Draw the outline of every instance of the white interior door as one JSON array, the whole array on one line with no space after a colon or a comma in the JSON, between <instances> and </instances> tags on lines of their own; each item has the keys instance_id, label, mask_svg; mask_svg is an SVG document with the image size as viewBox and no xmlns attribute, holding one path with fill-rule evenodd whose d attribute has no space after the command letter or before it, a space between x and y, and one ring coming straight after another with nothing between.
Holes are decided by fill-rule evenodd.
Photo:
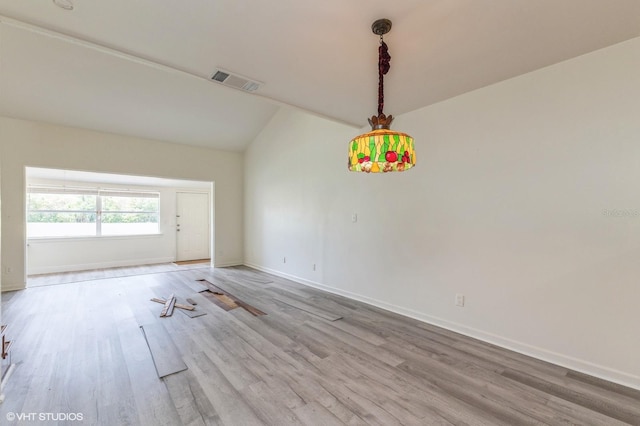
<instances>
[{"instance_id":1,"label":"white interior door","mask_svg":"<svg viewBox=\"0 0 640 426\"><path fill-rule=\"evenodd\" d=\"M210 211L209 194L203 193L195 193L177 192L177 198L176 229L177 251L177 260L180 261L206 259L210 258Z\"/></svg>"}]
</instances>

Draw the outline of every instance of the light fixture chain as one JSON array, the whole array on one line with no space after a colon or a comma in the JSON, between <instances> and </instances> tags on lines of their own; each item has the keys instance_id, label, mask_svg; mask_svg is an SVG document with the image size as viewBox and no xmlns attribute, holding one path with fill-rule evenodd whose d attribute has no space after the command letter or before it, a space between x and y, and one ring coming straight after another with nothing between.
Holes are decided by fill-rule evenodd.
<instances>
[{"instance_id":1,"label":"light fixture chain","mask_svg":"<svg viewBox=\"0 0 640 426\"><path fill-rule=\"evenodd\" d=\"M389 71L390 67L390 61L391 57L388 52L388 48L386 44L383 39L382 35L380 35L379 58L379 73L378 108L378 115L382 115L384 106L384 75Z\"/></svg>"}]
</instances>

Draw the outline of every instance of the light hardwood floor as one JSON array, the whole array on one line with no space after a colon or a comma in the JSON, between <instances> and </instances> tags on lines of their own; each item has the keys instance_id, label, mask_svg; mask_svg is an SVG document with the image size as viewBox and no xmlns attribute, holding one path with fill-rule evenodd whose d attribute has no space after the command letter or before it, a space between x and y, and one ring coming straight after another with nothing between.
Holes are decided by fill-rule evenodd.
<instances>
[{"instance_id":1,"label":"light hardwood floor","mask_svg":"<svg viewBox=\"0 0 640 426\"><path fill-rule=\"evenodd\" d=\"M245 267L202 268L46 286L3 294L3 322L9 323L15 343L12 360L18 364L5 389L6 399L0 407L0 424L31 424L27 422L5 422L8 413L82 413L83 422L60 422L56 424L139 425L295 425L400 425L471 425L570 424L597 425L640 424L640 392L571 371L360 303L319 291ZM177 347L188 369L159 380L140 325L161 324ZM257 318L240 308L225 312L198 293L198 278L207 280L268 314ZM172 293L195 301L207 314L193 319L177 311L170 318L158 318L162 306L148 299ZM344 318L332 322L281 302L277 299L301 302Z\"/></svg>"},{"instance_id":2,"label":"light hardwood floor","mask_svg":"<svg viewBox=\"0 0 640 426\"><path fill-rule=\"evenodd\" d=\"M27 287L36 287L102 279L117 278L149 274L180 271L203 268L208 268L208 261L200 261L197 263L186 264L166 263L123 267L107 268L59 273L31 275L27 276Z\"/></svg>"}]
</instances>

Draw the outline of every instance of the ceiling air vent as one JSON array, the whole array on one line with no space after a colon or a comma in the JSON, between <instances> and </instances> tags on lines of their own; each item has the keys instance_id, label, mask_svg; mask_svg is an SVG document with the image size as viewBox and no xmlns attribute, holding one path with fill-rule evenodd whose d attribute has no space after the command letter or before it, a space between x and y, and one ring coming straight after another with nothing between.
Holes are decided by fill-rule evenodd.
<instances>
[{"instance_id":1,"label":"ceiling air vent","mask_svg":"<svg viewBox=\"0 0 640 426\"><path fill-rule=\"evenodd\" d=\"M227 86L249 92L252 92L256 90L260 87L262 83L254 80L249 79L240 75L218 69L212 76L211 79L212 80Z\"/></svg>"}]
</instances>

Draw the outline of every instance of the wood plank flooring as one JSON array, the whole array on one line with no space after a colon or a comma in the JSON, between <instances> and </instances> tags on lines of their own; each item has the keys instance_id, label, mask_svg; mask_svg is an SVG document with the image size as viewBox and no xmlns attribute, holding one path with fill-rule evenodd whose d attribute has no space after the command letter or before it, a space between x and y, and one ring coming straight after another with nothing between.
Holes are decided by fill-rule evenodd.
<instances>
[{"instance_id":1,"label":"wood plank flooring","mask_svg":"<svg viewBox=\"0 0 640 426\"><path fill-rule=\"evenodd\" d=\"M156 273L170 272L204 268L209 270L209 266L204 260L176 263L164 263L123 267L109 268L46 274L29 275L27 278L27 288L93 280L125 277Z\"/></svg>"},{"instance_id":2,"label":"wood plank flooring","mask_svg":"<svg viewBox=\"0 0 640 426\"><path fill-rule=\"evenodd\" d=\"M629 424L640 425L640 392L534 359L395 314L244 267L187 269L32 288L2 295L3 322L10 324L15 344L12 357L17 366L5 389L6 400L0 406L0 424L29 424L5 421L7 413L83 413L83 422L34 422L30 424L160 425L420 425L612 425ZM159 378L139 325L153 325L170 337L187 370ZM257 317L242 309L224 310L199 293L199 278L208 281L268 314ZM181 314L159 319L163 305L149 301L153 297L166 297L173 292L179 300L192 299L206 315L193 318ZM279 301L289 300L343 317L335 322Z\"/></svg>"}]
</instances>

